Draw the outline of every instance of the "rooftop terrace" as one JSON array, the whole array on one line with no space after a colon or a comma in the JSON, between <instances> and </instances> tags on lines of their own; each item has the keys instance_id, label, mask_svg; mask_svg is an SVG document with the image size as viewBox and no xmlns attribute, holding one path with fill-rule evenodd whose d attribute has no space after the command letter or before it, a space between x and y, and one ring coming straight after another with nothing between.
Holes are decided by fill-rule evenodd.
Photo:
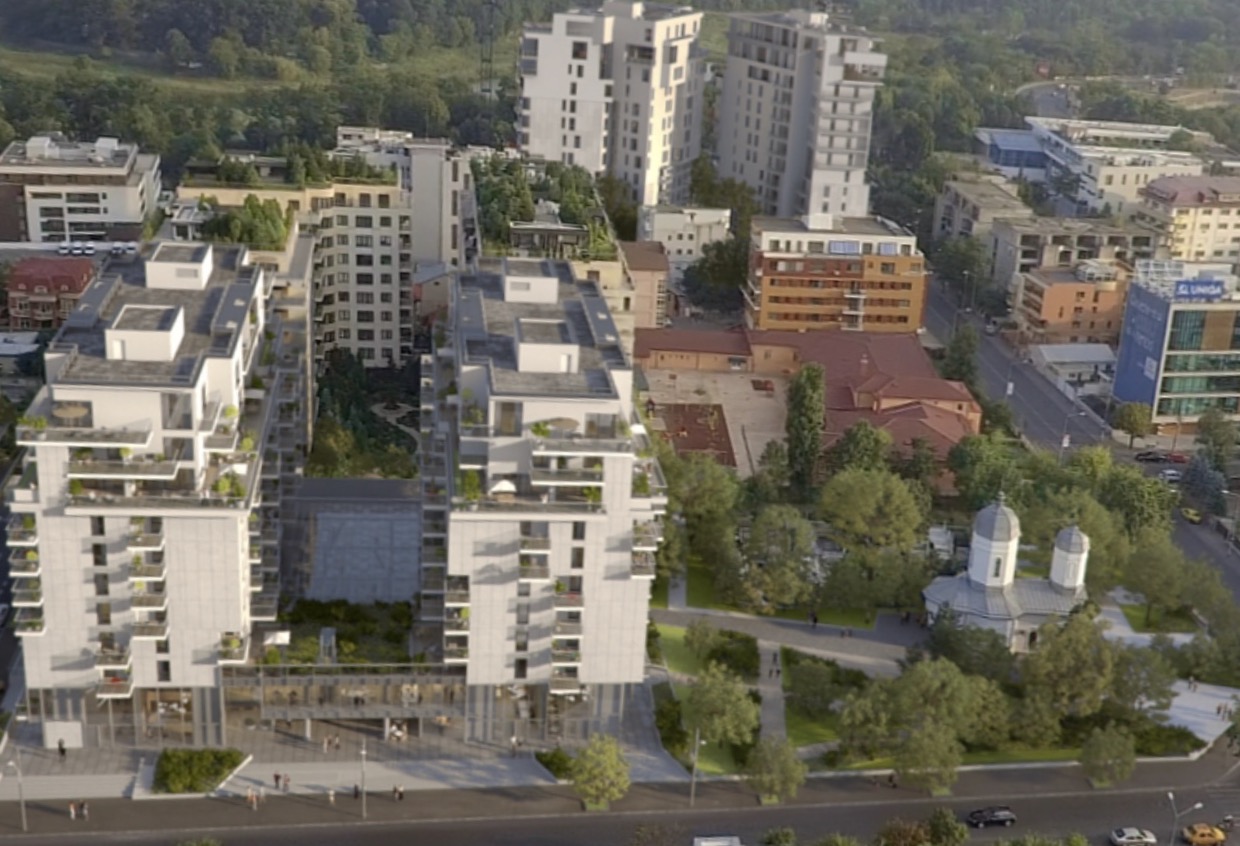
<instances>
[{"instance_id":1,"label":"rooftop terrace","mask_svg":"<svg viewBox=\"0 0 1240 846\"><path fill-rule=\"evenodd\" d=\"M134 145L120 144L115 138L101 138L93 142L80 142L70 141L58 134L44 136L35 136L23 141L13 141L0 155L0 168L75 169L101 170L106 169L125 168L138 149Z\"/></svg>"}]
</instances>

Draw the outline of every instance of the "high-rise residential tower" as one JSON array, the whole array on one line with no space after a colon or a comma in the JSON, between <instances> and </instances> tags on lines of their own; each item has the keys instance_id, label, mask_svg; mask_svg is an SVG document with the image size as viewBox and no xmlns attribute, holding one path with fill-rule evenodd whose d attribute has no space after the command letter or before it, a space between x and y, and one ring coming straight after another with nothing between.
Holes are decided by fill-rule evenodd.
<instances>
[{"instance_id":1,"label":"high-rise residential tower","mask_svg":"<svg viewBox=\"0 0 1240 846\"><path fill-rule=\"evenodd\" d=\"M886 56L878 52L876 40L861 30L832 25L826 13L795 10L777 13L739 13L730 18L727 64L719 100L719 123L716 145L719 176L744 181L753 189L763 214L785 217L824 213L847 217L865 217L869 210L869 188L865 180L875 96L885 74Z\"/></svg>"},{"instance_id":2,"label":"high-rise residential tower","mask_svg":"<svg viewBox=\"0 0 1240 846\"><path fill-rule=\"evenodd\" d=\"M639 205L687 201L690 169L700 152L703 97L702 55L697 41L703 15L690 8L625 0L609 0L596 10L557 13L550 24L530 24L524 30L520 56L521 100L519 106L518 144L524 153L548 160L578 165L593 173L609 172L628 185Z\"/></svg>"}]
</instances>

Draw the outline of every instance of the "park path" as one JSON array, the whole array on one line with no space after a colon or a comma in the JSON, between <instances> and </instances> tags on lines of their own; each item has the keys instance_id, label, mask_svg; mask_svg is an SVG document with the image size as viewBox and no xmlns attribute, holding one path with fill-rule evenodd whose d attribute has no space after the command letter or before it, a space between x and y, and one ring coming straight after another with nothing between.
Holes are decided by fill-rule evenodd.
<instances>
[{"instance_id":1,"label":"park path","mask_svg":"<svg viewBox=\"0 0 1240 846\"><path fill-rule=\"evenodd\" d=\"M668 588L668 610L688 610L687 591L687 580L682 576L672 576Z\"/></svg>"},{"instance_id":2,"label":"park path","mask_svg":"<svg viewBox=\"0 0 1240 846\"><path fill-rule=\"evenodd\" d=\"M762 698L760 738L764 739L771 738L779 740L786 739L785 701L782 683L782 668L780 660L780 644L772 641L759 640L760 670L758 690Z\"/></svg>"}]
</instances>

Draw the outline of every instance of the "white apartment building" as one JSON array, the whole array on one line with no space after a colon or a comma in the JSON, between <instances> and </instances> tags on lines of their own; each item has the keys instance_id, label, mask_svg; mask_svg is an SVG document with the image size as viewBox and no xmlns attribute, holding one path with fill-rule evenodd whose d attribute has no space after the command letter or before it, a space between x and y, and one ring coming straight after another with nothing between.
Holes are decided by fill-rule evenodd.
<instances>
[{"instance_id":1,"label":"white apartment building","mask_svg":"<svg viewBox=\"0 0 1240 846\"><path fill-rule=\"evenodd\" d=\"M421 623L442 625L442 640L430 647L446 664L464 667L466 682L496 712L517 700L537 702L552 726L574 697L617 703L616 693L644 678L646 617L667 490L633 406L633 370L598 284L575 279L568 263L517 259L485 259L476 273L460 275L447 329L423 361L423 537L420 614Z\"/></svg>"},{"instance_id":2,"label":"white apartment building","mask_svg":"<svg viewBox=\"0 0 1240 846\"><path fill-rule=\"evenodd\" d=\"M1204 162L1193 153L1166 149L1171 137L1183 131L1181 127L1035 117L1026 117L1026 121L1047 156L1047 182L1053 186L1071 186L1065 197L1074 202L1080 210L1091 213L1129 214L1139 205L1142 191L1151 181L1168 176L1198 176L1204 172Z\"/></svg>"},{"instance_id":3,"label":"white apartment building","mask_svg":"<svg viewBox=\"0 0 1240 846\"><path fill-rule=\"evenodd\" d=\"M738 179L753 188L763 214L788 218L821 213L863 218L869 211L869 188L865 180L869 151L874 99L885 74L887 57L877 51L878 42L863 30L831 25L827 13L793 10L779 13L740 13L731 16L728 37L728 59L720 95L717 141L718 170L720 177Z\"/></svg>"},{"instance_id":4,"label":"white apartment building","mask_svg":"<svg viewBox=\"0 0 1240 846\"><path fill-rule=\"evenodd\" d=\"M654 241L663 245L669 264L672 281L679 281L687 268L701 258L706 244L725 240L730 237L731 209L721 209L663 206L642 206L639 211L637 237L639 241Z\"/></svg>"},{"instance_id":5,"label":"white apartment building","mask_svg":"<svg viewBox=\"0 0 1240 846\"><path fill-rule=\"evenodd\" d=\"M1190 261L1229 261L1240 264L1240 176L1202 176L1162 177L1149 183L1142 193L1142 203L1134 210L1134 217L1161 230L1169 258Z\"/></svg>"},{"instance_id":6,"label":"white apartment building","mask_svg":"<svg viewBox=\"0 0 1240 846\"><path fill-rule=\"evenodd\" d=\"M522 91L518 117L518 145L529 156L578 165L594 173L610 173L629 186L638 204L682 202L688 197L690 168L700 152L704 99L702 61L698 38L703 14L690 8L624 0L608 0L598 10L557 13L550 24L527 24L523 33L519 63Z\"/></svg>"},{"instance_id":7,"label":"white apartment building","mask_svg":"<svg viewBox=\"0 0 1240 846\"><path fill-rule=\"evenodd\" d=\"M41 728L45 747L203 745L226 743L220 676L226 665L245 663L250 653L252 623L276 620L279 591L279 499L309 445L310 392L306 346L310 237L294 236L285 254L254 255L242 246L158 243L144 261L124 264L93 283L46 353L47 382L19 422L17 440L27 450L24 469L8 483L8 534L17 636L22 637L27 719Z\"/></svg>"},{"instance_id":8,"label":"white apartment building","mask_svg":"<svg viewBox=\"0 0 1240 846\"><path fill-rule=\"evenodd\" d=\"M116 138L102 137L93 142L73 142L56 133L12 142L0 155L0 241L56 242L69 241L135 240L141 238L144 224L156 209L160 185L160 156L141 153L136 145L122 143Z\"/></svg>"}]
</instances>

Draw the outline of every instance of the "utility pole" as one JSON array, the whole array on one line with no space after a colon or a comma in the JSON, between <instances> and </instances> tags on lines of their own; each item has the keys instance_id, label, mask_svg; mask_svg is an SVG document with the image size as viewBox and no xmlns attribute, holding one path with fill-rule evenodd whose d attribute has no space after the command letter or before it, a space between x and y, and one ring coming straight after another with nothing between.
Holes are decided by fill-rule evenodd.
<instances>
[{"instance_id":1,"label":"utility pole","mask_svg":"<svg viewBox=\"0 0 1240 846\"><path fill-rule=\"evenodd\" d=\"M690 808L694 807L696 790L696 781L698 766L699 751L701 746L700 732L700 728L695 728L694 733L694 743L689 804Z\"/></svg>"},{"instance_id":2,"label":"utility pole","mask_svg":"<svg viewBox=\"0 0 1240 846\"><path fill-rule=\"evenodd\" d=\"M361 749L361 789L362 815L363 819L367 819L367 802L366 779L366 760L367 756L366 739L363 737Z\"/></svg>"}]
</instances>

